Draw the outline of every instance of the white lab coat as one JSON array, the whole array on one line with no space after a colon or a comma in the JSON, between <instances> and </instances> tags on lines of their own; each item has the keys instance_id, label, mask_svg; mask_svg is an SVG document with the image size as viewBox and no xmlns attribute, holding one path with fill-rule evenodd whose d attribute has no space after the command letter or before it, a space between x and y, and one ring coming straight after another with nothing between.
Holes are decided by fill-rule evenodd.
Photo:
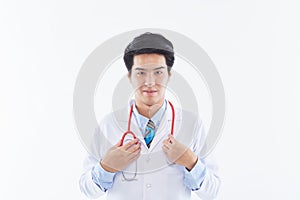
<instances>
[{"instance_id":1,"label":"white lab coat","mask_svg":"<svg viewBox=\"0 0 300 200\"><path fill-rule=\"evenodd\" d=\"M186 200L191 199L191 190L183 184L184 172L184 167L174 164L169 166L165 156L162 150L162 141L167 138L171 130L172 114L171 107L167 103L167 109L149 149L147 147L134 117L132 117L131 124L131 129L142 142L141 149L141 155L137 161L137 168L138 174L135 181L124 181L122 173L118 172L115 176L113 186L107 192L107 200L166 200L170 199L175 200ZM97 165L110 147L119 141L127 127L129 108L117 111L106 116L99 124L95 131L91 146L91 151L88 155L84 164L84 172L80 179L80 188L83 193L90 198L97 198L105 194L93 181L91 173L93 166ZM175 138L189 147L198 155L204 144L205 138L205 134L201 120L189 112L183 111L179 109L175 109ZM210 156L203 159L199 157L198 162L200 161L206 166L207 172L203 182L199 190L193 191L202 199L214 199L218 192L220 184L220 180L217 174L217 166ZM135 170L135 161L126 168L124 173L128 178L132 177Z\"/></svg>"}]
</instances>

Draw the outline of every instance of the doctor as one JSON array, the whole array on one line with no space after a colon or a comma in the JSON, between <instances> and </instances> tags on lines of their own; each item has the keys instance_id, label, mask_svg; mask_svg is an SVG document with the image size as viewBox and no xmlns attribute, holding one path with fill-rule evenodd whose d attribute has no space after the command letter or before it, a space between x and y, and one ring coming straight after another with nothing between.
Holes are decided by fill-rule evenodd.
<instances>
[{"instance_id":1,"label":"doctor","mask_svg":"<svg viewBox=\"0 0 300 200\"><path fill-rule=\"evenodd\" d=\"M121 109L106 116L95 130L91 146L91 150L84 162L84 172L80 179L80 188L83 193L90 198L97 198L107 193L107 200L114 200L186 200L191 199L191 191L195 192L201 199L214 199L217 195L220 184L220 180L217 174L217 166L211 157L202 158L198 157L205 140L205 133L202 121L194 115L181 109L172 109L172 103L165 99L165 90L171 75L171 71L174 61L174 53L172 43L161 35L147 32L135 38L126 48L123 59L128 70L128 78L135 91L135 99L130 102L129 108ZM129 125L137 139L125 140L121 141L123 133L127 130ZM172 134L172 123L175 128Z\"/></svg>"}]
</instances>

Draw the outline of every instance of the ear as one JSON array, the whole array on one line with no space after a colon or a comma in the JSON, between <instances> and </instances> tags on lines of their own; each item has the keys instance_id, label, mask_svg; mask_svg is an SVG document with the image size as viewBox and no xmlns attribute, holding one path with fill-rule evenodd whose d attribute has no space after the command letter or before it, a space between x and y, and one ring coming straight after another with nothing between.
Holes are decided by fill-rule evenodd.
<instances>
[{"instance_id":1,"label":"ear","mask_svg":"<svg viewBox=\"0 0 300 200\"><path fill-rule=\"evenodd\" d=\"M129 71L128 70L127 77L131 83L131 75Z\"/></svg>"},{"instance_id":2,"label":"ear","mask_svg":"<svg viewBox=\"0 0 300 200\"><path fill-rule=\"evenodd\" d=\"M168 71L168 81L166 82L169 82L171 78L173 73L172 74L172 70L171 69L169 73Z\"/></svg>"}]
</instances>

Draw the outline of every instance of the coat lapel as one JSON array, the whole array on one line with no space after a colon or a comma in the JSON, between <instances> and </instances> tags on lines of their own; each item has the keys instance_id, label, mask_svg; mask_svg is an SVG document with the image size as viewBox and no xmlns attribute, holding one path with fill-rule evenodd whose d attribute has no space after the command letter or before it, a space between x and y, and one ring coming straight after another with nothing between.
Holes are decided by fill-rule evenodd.
<instances>
[{"instance_id":1,"label":"coat lapel","mask_svg":"<svg viewBox=\"0 0 300 200\"><path fill-rule=\"evenodd\" d=\"M120 140L123 135L126 130L127 132L127 127L128 125L130 106L128 110L128 108L125 108L116 112L115 117L116 115L116 124L119 125L119 126L121 130L120 138ZM143 136L138 126L135 118L134 115L132 115L130 129L136 136L141 142L143 146L144 145L148 150L148 148L146 144Z\"/></svg>"},{"instance_id":2,"label":"coat lapel","mask_svg":"<svg viewBox=\"0 0 300 200\"><path fill-rule=\"evenodd\" d=\"M172 110L169 103L167 103L167 107L164 115L157 130L154 138L149 149L150 152L154 151L155 148L157 151L161 150L161 146L157 145L160 144L161 144L163 140L167 139L169 135L171 132L172 114ZM175 121L176 119L176 113L175 115ZM156 148L158 148L160 149L156 149Z\"/></svg>"},{"instance_id":3,"label":"coat lapel","mask_svg":"<svg viewBox=\"0 0 300 200\"><path fill-rule=\"evenodd\" d=\"M146 149L146 152L160 151L161 150L161 146L157 145L162 143L162 140L167 139L169 134L171 133L172 113L172 111L169 103L167 103L167 107L164 115L156 132L152 142L149 149L148 148L145 142L143 135L140 130L138 126L135 118L133 114L132 116L131 123L131 130L141 142L144 147L146 147L142 149ZM124 109L123 109L116 114L116 119L118 124L123 132L120 134L120 138L121 138L123 134L127 129L129 110L128 108ZM176 128L176 123L180 122L179 115L178 115L175 110L175 126ZM173 135L176 136L176 130Z\"/></svg>"}]
</instances>

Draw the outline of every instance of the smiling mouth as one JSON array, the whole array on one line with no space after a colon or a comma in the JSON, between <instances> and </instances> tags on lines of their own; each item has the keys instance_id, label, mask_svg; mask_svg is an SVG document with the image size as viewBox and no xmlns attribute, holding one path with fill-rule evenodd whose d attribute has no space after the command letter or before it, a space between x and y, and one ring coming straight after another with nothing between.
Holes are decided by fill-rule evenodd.
<instances>
[{"instance_id":1,"label":"smiling mouth","mask_svg":"<svg viewBox=\"0 0 300 200\"><path fill-rule=\"evenodd\" d=\"M156 93L158 91L154 90L143 90L143 92L151 94L152 93Z\"/></svg>"}]
</instances>

